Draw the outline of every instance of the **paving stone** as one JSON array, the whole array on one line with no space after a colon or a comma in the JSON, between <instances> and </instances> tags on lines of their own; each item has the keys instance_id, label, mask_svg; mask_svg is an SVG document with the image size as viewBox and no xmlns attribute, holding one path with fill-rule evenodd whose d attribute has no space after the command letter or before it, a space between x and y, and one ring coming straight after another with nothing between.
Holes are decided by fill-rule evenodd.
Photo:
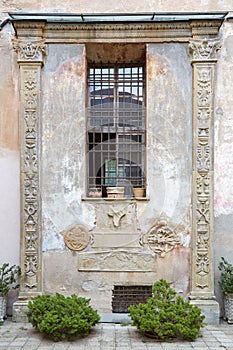
<instances>
[{"instance_id":1,"label":"paving stone","mask_svg":"<svg viewBox=\"0 0 233 350\"><path fill-rule=\"evenodd\" d=\"M55 343L39 333L28 324L15 324L8 320L0 328L0 350L222 350L233 350L233 327L224 322L218 326L208 326L201 330L201 336L194 342L180 341L168 343L164 342L157 342L151 339L145 337L134 327L130 325L122 327L120 324L100 324L96 326L88 337L82 339L78 339L73 342L63 342Z\"/></svg>"}]
</instances>

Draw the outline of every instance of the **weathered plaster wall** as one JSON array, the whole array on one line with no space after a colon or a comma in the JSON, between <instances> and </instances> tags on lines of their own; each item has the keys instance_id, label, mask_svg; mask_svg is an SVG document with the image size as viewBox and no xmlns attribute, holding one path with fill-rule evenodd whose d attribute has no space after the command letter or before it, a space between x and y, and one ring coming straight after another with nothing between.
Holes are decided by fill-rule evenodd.
<instances>
[{"instance_id":1,"label":"weathered plaster wall","mask_svg":"<svg viewBox=\"0 0 233 350\"><path fill-rule=\"evenodd\" d=\"M191 104L192 94L192 72L187 53L187 45L177 44L158 44L154 45L148 45L148 62L147 77L148 81L147 90L147 114L148 122L147 129L148 183L148 191L151 198L150 208L153 212L153 216L158 217L161 213L165 213L176 224L185 221L185 217L189 221L190 208L191 180L191 152L192 132L191 128L192 116ZM157 160L151 165L151 159Z\"/></svg>"},{"instance_id":2,"label":"weathered plaster wall","mask_svg":"<svg viewBox=\"0 0 233 350\"><path fill-rule=\"evenodd\" d=\"M48 57L43 72L43 107L42 126L43 130L42 143L42 183L43 217L44 236L43 239L43 250L62 249L64 248L63 236L58 235L69 226L75 224L81 224L83 219L82 216L81 197L85 187L85 117L85 46L81 45L49 45Z\"/></svg>"},{"instance_id":3,"label":"weathered plaster wall","mask_svg":"<svg viewBox=\"0 0 233 350\"><path fill-rule=\"evenodd\" d=\"M233 28L232 21L224 24L221 32L223 41L218 63L216 93L215 118L215 208L215 230L214 249L216 285L216 293L218 298L221 302L221 293L218 286L219 272L217 267L222 255L229 261L233 263L232 255L233 239L233 151L233 117L232 102L233 58Z\"/></svg>"},{"instance_id":4,"label":"weathered plaster wall","mask_svg":"<svg viewBox=\"0 0 233 350\"><path fill-rule=\"evenodd\" d=\"M122 1L114 2L106 0L100 1L96 0L91 2L91 3L85 0L78 1L72 0L68 0L61 2L56 0L42 1L37 0L32 3L31 1L21 0L16 1L12 0L2 0L2 12L11 10L18 11L22 10L52 12L71 12L75 13L112 12L150 12L172 11L176 12L195 11L199 12L201 8L204 11L214 11L231 10L233 5L232 0L203 0L196 2L197 1L180 0L178 3L171 0L161 1L163 0L148 0L141 2L137 0L129 1Z\"/></svg>"},{"instance_id":5,"label":"weathered plaster wall","mask_svg":"<svg viewBox=\"0 0 233 350\"><path fill-rule=\"evenodd\" d=\"M92 303L102 311L111 311L111 295L114 284L123 284L136 283L149 284L158 278L162 277L174 282L176 288L185 294L189 292L190 264L190 232L191 228L190 215L191 187L191 69L187 53L187 44L148 45L147 50L147 172L149 201L113 203L95 203L81 198L85 196L86 141L85 130L85 100L86 64L85 45L49 45L48 56L43 70L42 97L43 104L42 113L42 207L43 229L43 288L45 292L53 292L59 290L65 293L78 292L92 298ZM162 220L166 220L169 227L176 233L180 240L180 245L162 257L156 256L146 243L145 235L151 227ZM91 243L80 253L69 250L64 243L65 231L80 224L88 229L91 236ZM124 210L125 214L120 223L119 227L115 227L109 213L111 208ZM140 237L144 246L140 245Z\"/></svg>"},{"instance_id":6,"label":"weathered plaster wall","mask_svg":"<svg viewBox=\"0 0 233 350\"><path fill-rule=\"evenodd\" d=\"M1 55L0 74L1 79L0 90L0 179L0 191L1 195L0 206L0 237L1 241L0 256L0 265L4 262L19 263L19 240L20 236L19 215L19 203L20 199L19 178L19 140L18 136L19 132L18 125L18 67L16 62L14 62L14 55L11 50L11 40L13 33L11 26L8 25L3 32L0 32L0 51Z\"/></svg>"}]
</instances>

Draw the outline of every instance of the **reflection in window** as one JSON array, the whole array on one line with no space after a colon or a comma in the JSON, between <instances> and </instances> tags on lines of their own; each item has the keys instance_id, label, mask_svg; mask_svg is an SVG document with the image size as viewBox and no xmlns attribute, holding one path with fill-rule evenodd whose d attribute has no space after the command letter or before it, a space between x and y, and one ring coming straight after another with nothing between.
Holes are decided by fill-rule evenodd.
<instances>
[{"instance_id":1,"label":"reflection in window","mask_svg":"<svg viewBox=\"0 0 233 350\"><path fill-rule=\"evenodd\" d=\"M94 188L100 188L104 196L106 186L125 186L125 195L132 196L132 187L145 187L145 181L144 147L145 143L145 114L144 67L135 65L117 66L110 66L98 67L90 66L88 72L88 182L88 190L90 191Z\"/></svg>"}]
</instances>

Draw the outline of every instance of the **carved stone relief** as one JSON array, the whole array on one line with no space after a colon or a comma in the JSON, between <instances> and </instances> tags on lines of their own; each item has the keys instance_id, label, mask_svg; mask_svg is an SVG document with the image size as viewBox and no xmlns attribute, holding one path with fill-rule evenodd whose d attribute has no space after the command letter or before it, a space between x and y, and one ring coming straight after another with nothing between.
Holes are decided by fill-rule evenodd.
<instances>
[{"instance_id":1,"label":"carved stone relief","mask_svg":"<svg viewBox=\"0 0 233 350\"><path fill-rule=\"evenodd\" d=\"M137 230L136 211L136 207L135 203L128 202L126 203L119 202L117 201L113 203L112 202L100 203L95 207L96 217L96 225L94 229L93 233L108 232L114 232L117 234L120 232L136 232Z\"/></svg>"},{"instance_id":2,"label":"carved stone relief","mask_svg":"<svg viewBox=\"0 0 233 350\"><path fill-rule=\"evenodd\" d=\"M220 48L219 40L213 39L190 40L190 48L192 55L192 61L194 76L194 95L193 118L194 132L193 137L194 173L193 215L194 219L193 248L193 260L192 293L194 296L203 292L209 294L210 299L213 294L211 256L212 217L212 206L213 198L212 183L213 157L212 150L213 116L212 118L213 105L214 71L217 58L217 53Z\"/></svg>"},{"instance_id":3,"label":"carved stone relief","mask_svg":"<svg viewBox=\"0 0 233 350\"><path fill-rule=\"evenodd\" d=\"M190 48L192 52L193 56L193 61L196 60L201 60L203 61L215 59L217 58L217 52L221 47L219 39L212 39L203 38L199 39L191 39L190 42Z\"/></svg>"},{"instance_id":4,"label":"carved stone relief","mask_svg":"<svg viewBox=\"0 0 233 350\"><path fill-rule=\"evenodd\" d=\"M127 211L127 207L119 208L117 208L117 209L112 206L110 206L108 215L111 217L112 217L114 227L119 227L120 225L120 221L122 218L122 217L126 215Z\"/></svg>"},{"instance_id":5,"label":"carved stone relief","mask_svg":"<svg viewBox=\"0 0 233 350\"><path fill-rule=\"evenodd\" d=\"M78 225L80 226L75 226L67 231L64 235L64 240L67 247L71 250L79 251L83 250L87 247L90 242L91 237L90 236L89 232L85 227Z\"/></svg>"},{"instance_id":6,"label":"carved stone relief","mask_svg":"<svg viewBox=\"0 0 233 350\"><path fill-rule=\"evenodd\" d=\"M13 42L13 47L18 53L18 62L23 61L27 61L27 62L31 61L33 62L37 61L42 62L45 55L47 55L47 46L43 40L26 41L22 40L15 39L11 41Z\"/></svg>"},{"instance_id":7,"label":"carved stone relief","mask_svg":"<svg viewBox=\"0 0 233 350\"><path fill-rule=\"evenodd\" d=\"M114 202L112 201L105 203L99 203L95 207L95 211L96 215L95 219L95 226L93 229L93 240L91 243L92 248L96 249L122 248L129 249L139 247L140 229L137 224L137 220L136 203L132 203L131 201L118 201Z\"/></svg>"},{"instance_id":8,"label":"carved stone relief","mask_svg":"<svg viewBox=\"0 0 233 350\"><path fill-rule=\"evenodd\" d=\"M23 243L23 253L22 260L24 263L22 266L23 273L25 274L24 285L21 285L21 290L35 293L41 291L41 278L40 274L41 268L40 266L41 262L40 223L40 202L39 193L40 193L38 156L40 147L39 143L40 133L39 125L40 113L39 109L40 89L40 73L43 57L46 51L46 46L43 41L28 42L17 40L13 40L13 47L18 53L18 61L20 65L21 79L21 121L21 155L22 159L21 166L21 179L23 198Z\"/></svg>"},{"instance_id":9,"label":"carved stone relief","mask_svg":"<svg viewBox=\"0 0 233 350\"><path fill-rule=\"evenodd\" d=\"M170 228L166 222L162 221L160 221L150 229L148 233L142 238L141 242L144 246L144 244L148 245L151 250L156 254L157 254L161 257L165 257L166 254L173 249L179 244L180 244L180 239L176 232L171 228Z\"/></svg>"},{"instance_id":10,"label":"carved stone relief","mask_svg":"<svg viewBox=\"0 0 233 350\"><path fill-rule=\"evenodd\" d=\"M133 271L152 271L153 264L154 258L152 254L129 250L112 250L114 251L100 252L92 252L82 253L79 255L78 266L78 271L118 271L122 272Z\"/></svg>"}]
</instances>

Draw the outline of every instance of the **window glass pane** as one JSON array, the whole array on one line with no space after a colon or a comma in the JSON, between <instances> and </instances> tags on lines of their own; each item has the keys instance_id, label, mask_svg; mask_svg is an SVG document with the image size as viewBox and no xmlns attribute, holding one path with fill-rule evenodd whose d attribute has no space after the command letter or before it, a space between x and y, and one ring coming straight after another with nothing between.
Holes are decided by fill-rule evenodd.
<instances>
[{"instance_id":1,"label":"window glass pane","mask_svg":"<svg viewBox=\"0 0 233 350\"><path fill-rule=\"evenodd\" d=\"M136 186L141 187L145 185L144 161L144 134L145 123L144 90L143 92L144 80L143 67L134 65L116 66L108 67L89 67L88 76L89 101L88 106L88 168L88 186L106 188L106 186L124 186L126 195L132 196L132 187Z\"/></svg>"}]
</instances>

